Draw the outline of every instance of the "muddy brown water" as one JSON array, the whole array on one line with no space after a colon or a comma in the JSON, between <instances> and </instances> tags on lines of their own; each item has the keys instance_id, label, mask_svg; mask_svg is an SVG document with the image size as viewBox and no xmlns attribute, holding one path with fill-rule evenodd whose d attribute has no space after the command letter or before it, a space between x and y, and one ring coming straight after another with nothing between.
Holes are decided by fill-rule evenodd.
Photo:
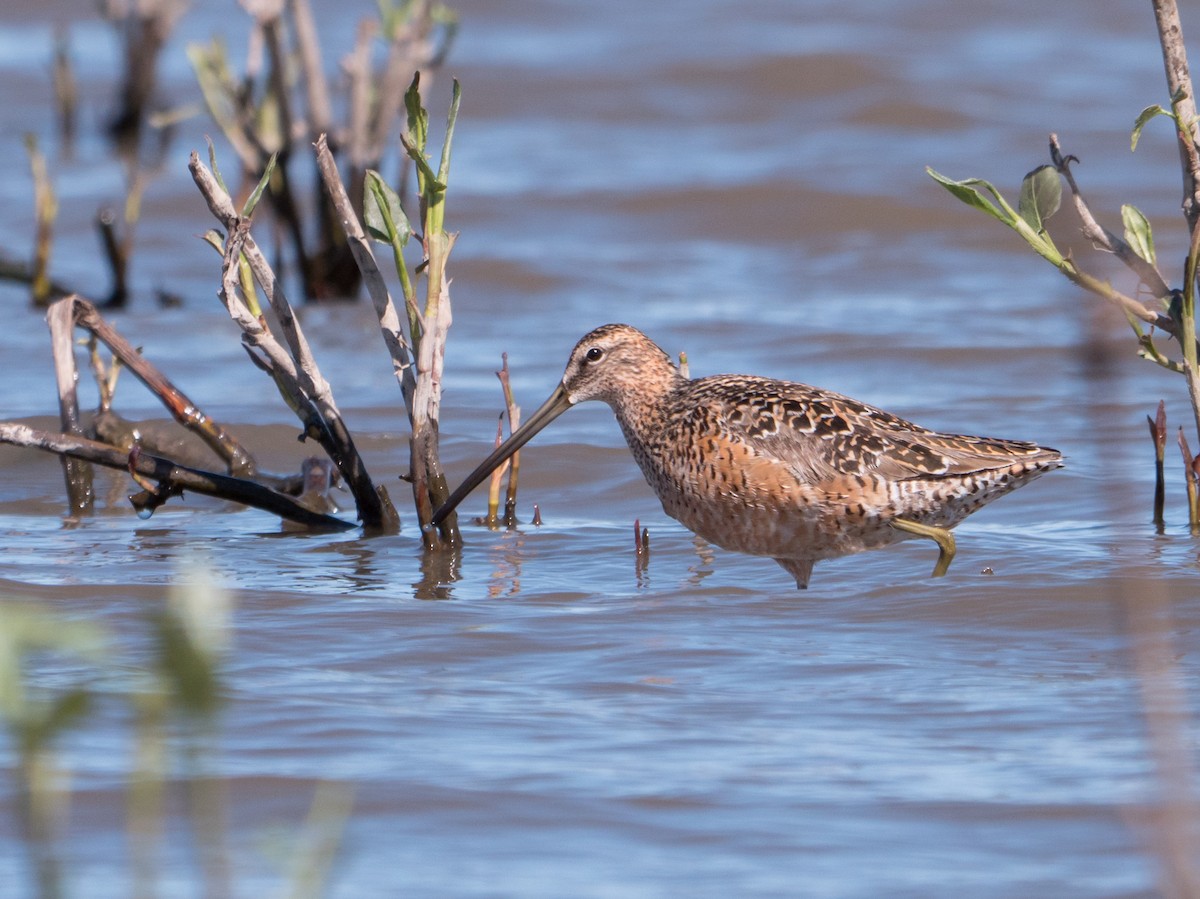
<instances>
[{"instance_id":1,"label":"muddy brown water","mask_svg":"<svg viewBox=\"0 0 1200 899\"><path fill-rule=\"evenodd\" d=\"M438 122L450 72L464 84L447 224L462 233L452 259L455 311L442 430L444 460L455 482L487 451L501 399L493 372L507 350L518 400L530 411L551 391L574 339L600 322L626 320L690 360L693 375L742 370L828 386L937 428L1036 440L1064 451L1069 466L982 511L958 529L960 552L948 578L928 580L935 551L923 542L823 564L803 594L774 563L704 547L660 512L604 406L572 410L523 453L521 518L539 502L545 524L506 533L471 527L454 571L424 566L400 475L407 453L401 403L368 310L360 306L305 309L307 333L374 473L400 501L406 528L397 538L285 535L271 517L190 497L140 521L126 506L127 481L104 474L96 516L65 526L60 468L52 458L0 448L1 592L111 629L124 662L95 681L102 696L123 690L147 654L143 616L196 553L237 598L219 736L209 762L228 790L229 863L239 895L255 895L282 883L270 835L295 832L321 780L350 786L355 800L326 892L335 896L1151 896L1163 894L1169 845L1196 835L1162 827L1166 797L1189 799L1182 775L1164 777L1155 760L1176 740L1195 761L1199 544L1187 534L1173 446L1166 533L1150 527L1151 453L1143 418L1165 396L1173 429L1187 417L1179 379L1135 358L1124 324L1071 287L997 224L962 207L922 172L988 177L1013 197L1024 172L1045 161L1047 132L1058 131L1094 206L1116 228L1120 202L1134 202L1154 220L1162 259L1182 259L1177 162L1166 128L1153 126L1131 157L1127 132L1143 106L1166 100L1150 5L926 2L534 2L511 7L464 0L460 38L430 102ZM56 275L107 287L90 228L97 205L120 200L121 176L97 133L117 51L88 7L15 2L0 17L0 248L27 249L31 199L20 133L38 132L54 163L62 208ZM133 276L136 298L115 324L210 412L237 429L271 469L300 464L295 421L244 356L216 299L216 258L194 238L211 224L186 172L186 155L212 127L199 118L182 124L166 170L151 186ZM123 814L132 743L124 707L113 698L59 747L75 793L61 846L68 895L126 896L133 876ZM2 417L53 421L55 396L44 322L4 285ZM54 21L70 21L85 107L74 159L57 158L46 81ZM194 100L182 44L222 30L239 53L228 3L192 8L165 57L165 90L176 102ZM0 739L0 893L29 896L33 888L13 817L13 747ZM176 802L160 856L161 895L197 895L202 871ZM316 4L324 41L337 59L372 4ZM121 385L121 409L132 417L162 417L133 383ZM639 570L631 536L635 518L650 531L650 564ZM73 669L48 659L34 674L54 686ZM183 309L156 309L155 288L181 293ZM1077 243L1067 211L1050 229L1063 244ZM1147 708L1172 723L1151 740ZM1200 47L1200 18L1185 8L1185 28ZM1168 705L1179 686L1192 708Z\"/></svg>"}]
</instances>

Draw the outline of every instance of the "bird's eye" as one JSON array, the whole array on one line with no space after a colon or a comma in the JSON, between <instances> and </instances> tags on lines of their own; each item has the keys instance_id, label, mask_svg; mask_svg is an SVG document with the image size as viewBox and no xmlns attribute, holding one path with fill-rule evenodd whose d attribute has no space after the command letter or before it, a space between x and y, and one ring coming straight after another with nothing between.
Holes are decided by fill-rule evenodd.
<instances>
[{"instance_id":1,"label":"bird's eye","mask_svg":"<svg viewBox=\"0 0 1200 899\"><path fill-rule=\"evenodd\" d=\"M592 346L587 352L585 358L587 362L592 363L600 361L604 355L604 350L597 346Z\"/></svg>"}]
</instances>

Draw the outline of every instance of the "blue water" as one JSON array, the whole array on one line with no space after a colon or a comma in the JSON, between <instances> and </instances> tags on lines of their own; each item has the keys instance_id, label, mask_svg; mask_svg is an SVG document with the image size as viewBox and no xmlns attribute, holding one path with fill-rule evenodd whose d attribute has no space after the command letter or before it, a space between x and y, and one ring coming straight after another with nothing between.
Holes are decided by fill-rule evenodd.
<instances>
[{"instance_id":1,"label":"blue water","mask_svg":"<svg viewBox=\"0 0 1200 899\"><path fill-rule=\"evenodd\" d=\"M1124 322L1070 285L998 224L962 206L923 173L989 177L1014 200L1023 173L1046 161L1046 134L1058 131L1094 210L1114 229L1125 201L1150 215L1169 281L1184 253L1176 153L1165 124L1153 124L1131 157L1128 131L1141 108L1166 99L1150 9L1071 2L973 7L950 3L532 3L506 8L458 2L463 27L429 100L437 131L453 74L464 85L446 224L460 233L451 264L455 321L447 358L441 454L454 483L487 452L502 403L494 372L507 351L518 401L529 412L553 389L575 339L604 320L638 324L671 353L687 351L693 376L740 370L803 381L855 396L935 428L1035 440L1064 451L1068 464L959 527L959 556L946 579L928 579L936 552L921 542L819 565L805 594L773 563L702 546L661 512L603 405L571 411L523 452L521 518L538 502L545 524L502 533L471 526L452 570L424 565L403 481L408 452L404 411L366 305L304 308L306 331L375 478L390 489L406 522L399 537L280 535L276 519L190 496L140 522L127 505L128 478L103 474L97 516L66 527L57 460L0 448L1 594L108 630L112 656L87 676L100 697L94 713L58 747L73 796L58 846L68 896L127 896L134 886L125 805L134 742L124 695L152 661L145 618L195 553L235 598L218 729L201 761L224 793L225 849L235 896L281 889L317 784L328 780L354 797L324 893L333 896L1164 896L1171 838L1196 848L1195 781L1161 766L1176 741L1195 766L1199 547L1187 531L1178 456L1169 445L1168 529L1158 536L1149 521L1153 474L1144 418L1165 397L1172 431L1191 418L1181 379L1138 359ZM111 102L115 44L90 12L20 4L0 16L0 249L28 254L32 198L20 133L36 131L51 160L61 205L53 273L99 297L109 287L91 225L98 205L121 203L124 179L99 130ZM186 154L216 129L202 116L184 122L147 194L132 274L134 298L114 324L198 403L243 436L269 470L293 470L309 451L270 383L249 366L216 296L219 260L195 237L213 224L186 171ZM7 306L0 413L54 425L55 396L44 324L18 286L0 284ZM197 896L206 882L187 823L181 738L174 739L170 801L155 873L158 895ZM53 20L80 16L69 32L84 100L75 156L60 155L47 100ZM164 94L175 104L196 100L182 46L222 30L237 61L245 42L240 10L212 2L185 15L163 58ZM14 747L0 737L0 881L11 896L35 895L14 815ZM373 5L316 5L331 71ZM1051 221L1053 237L1127 291L1135 288L1111 260L1091 258L1068 209ZM153 399L123 375L117 406L132 418L163 418ZM78 663L41 657L33 680L50 688L72 682ZM651 533L649 564L639 569L631 537L635 519ZM1159 825L1167 796L1182 802L1185 824ZM1165 705L1172 726L1149 733L1145 713ZM157 288L181 294L181 310L157 309Z\"/></svg>"}]
</instances>

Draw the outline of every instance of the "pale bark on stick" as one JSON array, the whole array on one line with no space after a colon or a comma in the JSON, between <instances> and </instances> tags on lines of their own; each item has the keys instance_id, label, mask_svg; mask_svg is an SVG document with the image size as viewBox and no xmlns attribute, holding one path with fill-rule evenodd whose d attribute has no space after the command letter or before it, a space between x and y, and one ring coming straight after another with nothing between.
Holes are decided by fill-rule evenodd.
<instances>
[{"instance_id":1,"label":"pale bark on stick","mask_svg":"<svg viewBox=\"0 0 1200 899\"><path fill-rule=\"evenodd\" d=\"M281 285L269 263L249 232L248 226L234 206L232 201L193 150L189 162L189 168L211 211L231 237L237 232L242 243L241 249L255 277L270 301L294 361L293 374L304 391L324 414L340 415L328 384L320 373L299 323ZM266 349L268 332L260 326L254 331L257 345ZM244 319L239 316L235 319L241 324ZM272 354L272 362L280 361Z\"/></svg>"},{"instance_id":2,"label":"pale bark on stick","mask_svg":"<svg viewBox=\"0 0 1200 899\"><path fill-rule=\"evenodd\" d=\"M443 282L441 302L428 302L415 373L410 345L405 339L399 317L362 226L351 205L331 154L323 138L317 141L318 164L328 193L345 230L351 249L369 290L401 390L412 431L410 458L410 471L417 514L422 527L431 520L433 511L449 494L438 458L438 438L437 417L444 344L450 317L449 295ZM457 541L456 521L442 524L443 538L452 543ZM431 530L423 529L423 538L427 547L432 548L439 542ZM447 253L452 241L442 234ZM432 318L427 317L432 306Z\"/></svg>"},{"instance_id":3,"label":"pale bark on stick","mask_svg":"<svg viewBox=\"0 0 1200 899\"><path fill-rule=\"evenodd\" d=\"M405 338L399 316L385 280L379 268L365 231L352 205L327 144L325 135L321 135L316 144L318 166L328 195L345 232L352 253L361 273L376 312L382 336L392 362L394 374L399 384L410 424L413 420L414 398L416 380L413 369L411 350Z\"/></svg>"},{"instance_id":4,"label":"pale bark on stick","mask_svg":"<svg viewBox=\"0 0 1200 899\"><path fill-rule=\"evenodd\" d=\"M511 465L508 470L508 478L504 517L504 525L511 528L517 526L516 512L520 463L520 452L515 452L509 461ZM509 422L509 431L510 435L516 432L520 426L521 409L516 403L513 395L509 373L507 353L502 353L502 369L496 373L501 383Z\"/></svg>"},{"instance_id":5,"label":"pale bark on stick","mask_svg":"<svg viewBox=\"0 0 1200 899\"><path fill-rule=\"evenodd\" d=\"M73 339L73 303L69 298L51 304L46 317L50 332L59 401L61 426L64 434L82 438L83 432L80 423L77 390L78 374L74 356ZM94 506L93 469L85 460L62 456L62 462L70 516L90 515Z\"/></svg>"},{"instance_id":6,"label":"pale bark on stick","mask_svg":"<svg viewBox=\"0 0 1200 899\"><path fill-rule=\"evenodd\" d=\"M1179 148L1183 181L1183 208L1190 231L1194 230L1200 217L1200 150L1197 139L1197 111L1178 9L1175 0L1152 0L1162 51L1166 79L1174 113L1185 129L1179 132Z\"/></svg>"},{"instance_id":7,"label":"pale bark on stick","mask_svg":"<svg viewBox=\"0 0 1200 899\"><path fill-rule=\"evenodd\" d=\"M204 413L197 404L182 392L106 321L93 304L76 295L60 301L63 306L70 305L74 324L88 331L107 346L114 356L157 397L180 425L196 434L227 464L229 472L236 477L254 477L257 467L254 459L228 431Z\"/></svg>"},{"instance_id":8,"label":"pale bark on stick","mask_svg":"<svg viewBox=\"0 0 1200 899\"><path fill-rule=\"evenodd\" d=\"M307 435L319 441L338 468L355 499L363 526L373 531L392 532L399 530L399 517L385 489L375 486L338 410L328 383L323 378L279 280L249 232L249 222L236 211L229 196L194 151L189 158L189 170L213 214L227 230L221 293L223 303L243 329L243 341L264 351L264 359L252 355L271 375L289 404L305 423ZM236 265L243 255L270 302L290 348L290 359L262 324L237 297Z\"/></svg>"}]
</instances>

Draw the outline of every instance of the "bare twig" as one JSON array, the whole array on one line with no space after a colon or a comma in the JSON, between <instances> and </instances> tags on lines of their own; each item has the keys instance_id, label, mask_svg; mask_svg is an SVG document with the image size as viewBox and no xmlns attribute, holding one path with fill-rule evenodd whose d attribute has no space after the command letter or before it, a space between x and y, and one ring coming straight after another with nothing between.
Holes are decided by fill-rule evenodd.
<instances>
[{"instance_id":1,"label":"bare twig","mask_svg":"<svg viewBox=\"0 0 1200 899\"><path fill-rule=\"evenodd\" d=\"M1193 534L1197 532L1197 528L1200 524L1200 497L1198 497L1196 482L1193 465L1195 460L1191 453L1183 428L1178 429L1177 440L1182 456L1183 461L1189 513L1189 524Z\"/></svg>"},{"instance_id":2,"label":"bare twig","mask_svg":"<svg viewBox=\"0 0 1200 899\"><path fill-rule=\"evenodd\" d=\"M519 464L520 452L513 454L508 464L508 480L504 516L505 527L516 527L516 509L519 475ZM509 434L515 433L520 426L521 411L514 399L509 374L507 353L502 353L502 369L496 373L501 383L509 422Z\"/></svg>"},{"instance_id":3,"label":"bare twig","mask_svg":"<svg viewBox=\"0 0 1200 899\"><path fill-rule=\"evenodd\" d=\"M255 278L266 294L277 317L295 363L294 375L306 393L324 414L340 415L334 402L328 384L321 375L299 323L280 283L269 263L249 232L249 224L236 210L230 197L201 162L194 150L189 158L189 168L211 211L225 228L230 240L237 240Z\"/></svg>"},{"instance_id":4,"label":"bare twig","mask_svg":"<svg viewBox=\"0 0 1200 899\"><path fill-rule=\"evenodd\" d=\"M47 313L59 399L61 427L64 433L77 437L83 437L76 389L77 373L73 349L73 305L69 299L52 304ZM68 500L69 516L91 515L94 503L93 472L91 465L84 461L63 456L62 461Z\"/></svg>"},{"instance_id":5,"label":"bare twig","mask_svg":"<svg viewBox=\"0 0 1200 899\"><path fill-rule=\"evenodd\" d=\"M409 344L405 338L395 306L359 218L354 209L339 174L324 134L316 142L317 161L324 185L336 214L345 232L350 248L362 274L377 315L382 336L392 362L394 374L399 384L410 424L413 418L413 401L416 383Z\"/></svg>"},{"instance_id":6,"label":"bare twig","mask_svg":"<svg viewBox=\"0 0 1200 899\"><path fill-rule=\"evenodd\" d=\"M73 149L77 118L78 92L70 52L69 34L65 26L59 26L55 32L55 43L53 69L53 82L55 98L55 107L64 154L70 156Z\"/></svg>"},{"instance_id":7,"label":"bare twig","mask_svg":"<svg viewBox=\"0 0 1200 899\"><path fill-rule=\"evenodd\" d=\"M482 523L487 527L493 529L497 528L500 522L498 513L499 505L500 484L505 473L510 468L512 459L508 459L491 473L489 480L487 511ZM503 413L498 418L494 446L499 447L503 441Z\"/></svg>"},{"instance_id":8,"label":"bare twig","mask_svg":"<svg viewBox=\"0 0 1200 899\"><path fill-rule=\"evenodd\" d=\"M1152 0L1161 45L1167 84L1178 129L1180 158L1183 177L1183 208L1190 232L1194 230L1200 217L1200 152L1197 145L1197 110L1176 0Z\"/></svg>"},{"instance_id":9,"label":"bare twig","mask_svg":"<svg viewBox=\"0 0 1200 899\"><path fill-rule=\"evenodd\" d=\"M1165 483L1164 462L1166 439L1166 424L1165 403L1160 400L1155 418L1147 417L1151 436L1155 451L1155 488L1153 512L1153 521L1160 534L1165 526L1164 514L1165 494Z\"/></svg>"},{"instance_id":10,"label":"bare twig","mask_svg":"<svg viewBox=\"0 0 1200 899\"><path fill-rule=\"evenodd\" d=\"M97 214L96 225L113 280L113 285L106 306L124 306L128 298L127 276L129 259L128 255L129 243L118 238L116 224L116 215L110 207L104 207Z\"/></svg>"},{"instance_id":11,"label":"bare twig","mask_svg":"<svg viewBox=\"0 0 1200 899\"><path fill-rule=\"evenodd\" d=\"M104 319L94 305L76 294L58 302L56 306L70 309L74 323L93 334L108 347L115 357L157 397L171 414L182 426L196 434L227 464L229 472L236 477L249 478L255 475L257 467L253 458L227 430L204 413L197 404L182 392Z\"/></svg>"},{"instance_id":12,"label":"bare twig","mask_svg":"<svg viewBox=\"0 0 1200 899\"><path fill-rule=\"evenodd\" d=\"M337 408L329 385L323 378L277 276L249 232L249 222L235 210L230 197L194 151L190 154L189 170L212 212L227 230L227 235L220 296L232 316L242 329L244 344L264 352L263 358L252 352L250 356L270 373L284 397L305 424L307 435L319 441L333 460L356 501L363 527L384 532L399 530L399 518L385 489L375 487ZM291 358L237 296L238 270L243 254L255 278L270 301L290 348Z\"/></svg>"},{"instance_id":13,"label":"bare twig","mask_svg":"<svg viewBox=\"0 0 1200 899\"><path fill-rule=\"evenodd\" d=\"M53 237L53 227L57 212L57 200L49 176L45 158L39 149L34 135L26 134L25 139L34 186L35 219L36 223L35 246L31 268L31 296L35 305L46 305L51 297L51 285L48 273Z\"/></svg>"},{"instance_id":14,"label":"bare twig","mask_svg":"<svg viewBox=\"0 0 1200 899\"><path fill-rule=\"evenodd\" d=\"M1082 223L1083 234L1098 248L1114 254L1133 271L1156 298L1170 296L1171 290L1156 266L1139 256L1127 242L1098 223L1082 195L1071 171L1070 164L1078 161L1075 156L1063 155L1056 133L1049 136L1050 151L1052 163L1067 182L1078 214Z\"/></svg>"}]
</instances>

